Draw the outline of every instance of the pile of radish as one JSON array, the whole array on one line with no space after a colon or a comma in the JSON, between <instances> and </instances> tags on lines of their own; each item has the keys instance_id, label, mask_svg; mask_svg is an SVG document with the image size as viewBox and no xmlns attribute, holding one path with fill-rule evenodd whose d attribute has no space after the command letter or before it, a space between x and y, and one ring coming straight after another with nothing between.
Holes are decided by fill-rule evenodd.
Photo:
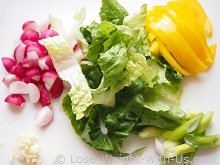
<instances>
[{"instance_id":1,"label":"pile of radish","mask_svg":"<svg viewBox=\"0 0 220 165\"><path fill-rule=\"evenodd\" d=\"M3 82L9 89L9 95L5 98L5 102L14 106L19 107L23 107L25 103L25 98L29 98L30 103L40 103L43 108L38 111L35 118L39 126L44 126L48 124L52 120L53 116L53 112L49 106L51 105L52 98L56 98L60 96L64 88L62 80L58 76L56 71L45 47L39 43L39 40L59 35L56 31L50 29L50 25L46 30L38 30L40 29L34 21L27 21L22 25L23 32L20 38L20 42L14 51L13 57L3 57L2 60L3 65L9 74L4 77ZM25 94L29 97L24 97Z\"/></svg>"}]
</instances>

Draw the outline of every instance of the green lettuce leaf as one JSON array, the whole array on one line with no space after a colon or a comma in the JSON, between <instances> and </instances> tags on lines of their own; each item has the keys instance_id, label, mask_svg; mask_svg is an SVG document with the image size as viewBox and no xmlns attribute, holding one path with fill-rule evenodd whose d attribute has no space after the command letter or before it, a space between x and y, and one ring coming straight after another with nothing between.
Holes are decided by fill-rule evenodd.
<instances>
[{"instance_id":1,"label":"green lettuce leaf","mask_svg":"<svg viewBox=\"0 0 220 165\"><path fill-rule=\"evenodd\" d=\"M102 21L106 21L110 22L114 24L120 25L123 24L123 21L126 15L127 17L128 13L125 8L120 5L116 0L102 0L102 5L101 10L99 14Z\"/></svg>"}]
</instances>

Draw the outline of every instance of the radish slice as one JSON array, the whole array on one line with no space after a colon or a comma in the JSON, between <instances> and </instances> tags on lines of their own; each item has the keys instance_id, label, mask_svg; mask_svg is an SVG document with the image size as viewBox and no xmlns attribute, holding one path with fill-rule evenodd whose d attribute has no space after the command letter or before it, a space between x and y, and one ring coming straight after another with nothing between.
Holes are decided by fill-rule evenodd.
<instances>
[{"instance_id":1,"label":"radish slice","mask_svg":"<svg viewBox=\"0 0 220 165\"><path fill-rule=\"evenodd\" d=\"M36 41L40 40L39 39L39 33L37 31L33 30L27 30L23 32L20 38L21 41L23 42L27 40Z\"/></svg>"},{"instance_id":2,"label":"radish slice","mask_svg":"<svg viewBox=\"0 0 220 165\"><path fill-rule=\"evenodd\" d=\"M33 67L29 68L25 73L25 76L30 78L31 79L36 81L40 81L42 72L40 68L38 67Z\"/></svg>"},{"instance_id":3,"label":"radish slice","mask_svg":"<svg viewBox=\"0 0 220 165\"><path fill-rule=\"evenodd\" d=\"M24 77L25 70L21 65L17 64L18 65L13 66L10 71L9 73L13 74L20 78Z\"/></svg>"},{"instance_id":4,"label":"radish slice","mask_svg":"<svg viewBox=\"0 0 220 165\"><path fill-rule=\"evenodd\" d=\"M40 33L40 39L44 39L50 37L58 36L59 35L56 31L49 29Z\"/></svg>"},{"instance_id":5,"label":"radish slice","mask_svg":"<svg viewBox=\"0 0 220 165\"><path fill-rule=\"evenodd\" d=\"M22 63L25 57L25 51L26 45L22 43L20 44L15 48L14 52L14 56L15 60L19 63Z\"/></svg>"},{"instance_id":6,"label":"radish slice","mask_svg":"<svg viewBox=\"0 0 220 165\"><path fill-rule=\"evenodd\" d=\"M53 113L51 109L47 106L44 107L38 111L35 117L35 124L37 124L37 125L42 127L45 126L51 122L53 118Z\"/></svg>"},{"instance_id":7,"label":"radish slice","mask_svg":"<svg viewBox=\"0 0 220 165\"><path fill-rule=\"evenodd\" d=\"M8 88L9 86L12 82L20 80L20 78L15 75L11 74L9 74L3 78L3 82Z\"/></svg>"},{"instance_id":8,"label":"radish slice","mask_svg":"<svg viewBox=\"0 0 220 165\"><path fill-rule=\"evenodd\" d=\"M34 44L28 46L26 50L28 59L37 59L46 55L47 55L47 51L46 53L44 47L40 45L35 43L36 44L32 43Z\"/></svg>"},{"instance_id":9,"label":"radish slice","mask_svg":"<svg viewBox=\"0 0 220 165\"><path fill-rule=\"evenodd\" d=\"M43 87L40 89L40 102L42 106L49 106L51 104L48 91Z\"/></svg>"},{"instance_id":10,"label":"radish slice","mask_svg":"<svg viewBox=\"0 0 220 165\"><path fill-rule=\"evenodd\" d=\"M16 81L12 82L9 86L9 93L12 94L28 94L28 86L25 82L21 81Z\"/></svg>"},{"instance_id":11,"label":"radish slice","mask_svg":"<svg viewBox=\"0 0 220 165\"><path fill-rule=\"evenodd\" d=\"M38 64L39 63L35 60L30 60L26 57L23 62L22 65L24 68L29 68L33 66L37 66Z\"/></svg>"},{"instance_id":12,"label":"radish slice","mask_svg":"<svg viewBox=\"0 0 220 165\"><path fill-rule=\"evenodd\" d=\"M31 83L28 83L28 91L31 104L32 103L37 103L39 101L40 97L40 92L38 88L35 84Z\"/></svg>"},{"instance_id":13,"label":"radish slice","mask_svg":"<svg viewBox=\"0 0 220 165\"><path fill-rule=\"evenodd\" d=\"M37 25L35 21L27 21L23 24L22 28L24 31L31 30L37 30Z\"/></svg>"},{"instance_id":14,"label":"radish slice","mask_svg":"<svg viewBox=\"0 0 220 165\"><path fill-rule=\"evenodd\" d=\"M3 57L2 60L3 65L7 72L10 72L11 68L16 65L16 61L14 59L7 57Z\"/></svg>"},{"instance_id":15,"label":"radish slice","mask_svg":"<svg viewBox=\"0 0 220 165\"><path fill-rule=\"evenodd\" d=\"M62 94L64 87L62 80L58 77L54 83L53 84L50 90L51 95L53 98L57 98L58 97Z\"/></svg>"},{"instance_id":16,"label":"radish slice","mask_svg":"<svg viewBox=\"0 0 220 165\"><path fill-rule=\"evenodd\" d=\"M43 58L38 59L38 63L39 67L43 70L55 70L54 67L54 66L50 57L48 56L44 56L46 57L41 57Z\"/></svg>"},{"instance_id":17,"label":"radish slice","mask_svg":"<svg viewBox=\"0 0 220 165\"><path fill-rule=\"evenodd\" d=\"M56 72L54 71L49 71L45 72L42 76L42 80L44 83L47 90L50 91L51 88L56 80L58 76Z\"/></svg>"},{"instance_id":18,"label":"radish slice","mask_svg":"<svg viewBox=\"0 0 220 165\"><path fill-rule=\"evenodd\" d=\"M23 107L25 103L25 101L24 97L20 96L22 95L14 94L12 94L10 95L5 98L5 102L6 102L12 105L20 107Z\"/></svg>"}]
</instances>

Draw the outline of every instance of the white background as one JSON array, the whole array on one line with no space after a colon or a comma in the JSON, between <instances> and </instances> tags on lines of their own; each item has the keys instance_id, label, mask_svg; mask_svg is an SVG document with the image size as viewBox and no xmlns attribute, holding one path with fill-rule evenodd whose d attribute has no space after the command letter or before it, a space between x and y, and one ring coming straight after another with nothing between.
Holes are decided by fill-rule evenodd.
<instances>
[{"instance_id":1,"label":"white background","mask_svg":"<svg viewBox=\"0 0 220 165\"><path fill-rule=\"evenodd\" d=\"M2 101L0 111L0 141L4 143L0 145L0 165L9 165L9 156L14 146L17 133L30 133L35 135L39 142L42 158L42 164L47 165L56 164L56 157L62 154L65 158L65 165L78 164L100 164L98 165L109 164L147 164L147 160L149 160L148 164L157 164L157 159L156 154L153 148L153 140L140 140L135 136L129 137L124 146L124 149L130 151L135 148L146 146L146 150L141 154L137 156L128 158L130 163L126 160L122 161L118 159L112 159L108 161L104 161L105 153L97 151L93 149L83 142L80 138L76 136L71 126L69 121L62 111L59 104L59 100L54 102L53 107L55 117L52 123L47 128L39 128L34 123L34 118L36 111L40 107L31 105L28 102L25 107L21 111L10 108L4 101L8 91L2 82L0 88L0 100ZM12 0L0 0L0 56L11 56L17 39L21 36L21 27L23 23L28 20L33 20L40 22L47 20L49 14L51 13L60 18L64 19L67 25L70 22L74 12L82 6L86 6L87 18L87 23L98 18L99 9L101 5L100 0ZM189 77L184 79L184 90L181 102L183 110L215 111L213 122L208 132L210 134L220 133L219 120L220 122L220 72L219 70L220 66L219 45L215 63L210 70L195 77ZM220 46L220 34L219 1L215 0L200 0L203 6L210 17L214 28L214 39ZM198 158L194 164L201 165L209 165L220 164L220 159L218 156L220 153L220 148L201 150L197 153ZM149 7L155 4L160 4L165 2L165 0L118 0L131 13L137 11L143 3L147 3ZM0 66L0 80L7 74L1 63ZM82 163L82 158L86 162Z\"/></svg>"}]
</instances>

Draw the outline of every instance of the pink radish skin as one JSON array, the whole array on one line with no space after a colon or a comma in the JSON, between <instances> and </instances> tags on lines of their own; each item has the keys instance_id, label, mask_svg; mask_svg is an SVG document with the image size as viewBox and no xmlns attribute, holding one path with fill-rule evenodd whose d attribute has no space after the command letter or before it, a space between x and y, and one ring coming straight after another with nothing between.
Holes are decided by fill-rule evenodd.
<instances>
[{"instance_id":1,"label":"pink radish skin","mask_svg":"<svg viewBox=\"0 0 220 165\"><path fill-rule=\"evenodd\" d=\"M11 68L15 66L16 65L16 61L14 59L7 57L3 57L2 60L3 65L7 72L10 72Z\"/></svg>"},{"instance_id":2,"label":"pink radish skin","mask_svg":"<svg viewBox=\"0 0 220 165\"><path fill-rule=\"evenodd\" d=\"M39 63L35 60L30 60L26 57L23 62L22 65L24 68L29 68L35 66L39 65L37 64Z\"/></svg>"},{"instance_id":3,"label":"pink radish skin","mask_svg":"<svg viewBox=\"0 0 220 165\"><path fill-rule=\"evenodd\" d=\"M35 21L27 21L23 24L22 28L24 31L31 30L37 30L37 25Z\"/></svg>"},{"instance_id":4,"label":"pink radish skin","mask_svg":"<svg viewBox=\"0 0 220 165\"><path fill-rule=\"evenodd\" d=\"M39 101L40 97L40 92L38 88L35 84L31 83L28 83L28 91L31 104L32 103L37 103Z\"/></svg>"},{"instance_id":5,"label":"pink radish skin","mask_svg":"<svg viewBox=\"0 0 220 165\"><path fill-rule=\"evenodd\" d=\"M25 70L21 65L17 64L18 65L13 66L10 71L9 73L16 75L17 77L22 78L24 77Z\"/></svg>"},{"instance_id":6,"label":"pink radish skin","mask_svg":"<svg viewBox=\"0 0 220 165\"><path fill-rule=\"evenodd\" d=\"M39 39L39 33L37 31L33 30L27 30L23 32L20 38L21 41L23 42L27 40L36 41L40 40Z\"/></svg>"},{"instance_id":7,"label":"pink radish skin","mask_svg":"<svg viewBox=\"0 0 220 165\"><path fill-rule=\"evenodd\" d=\"M31 79L35 81L40 81L42 73L42 70L38 67L32 67L26 70L28 71L25 72L25 76L30 78Z\"/></svg>"},{"instance_id":8,"label":"pink radish skin","mask_svg":"<svg viewBox=\"0 0 220 165\"><path fill-rule=\"evenodd\" d=\"M38 60L38 64L42 71L43 70L51 70L51 71L55 70L54 66L50 57L48 56L44 56L46 57L43 57L39 59Z\"/></svg>"},{"instance_id":9,"label":"pink radish skin","mask_svg":"<svg viewBox=\"0 0 220 165\"><path fill-rule=\"evenodd\" d=\"M42 76L42 81L44 82L45 88L48 90L46 91L50 91L51 88L56 80L58 76L56 72L54 71L46 71Z\"/></svg>"},{"instance_id":10,"label":"pink radish skin","mask_svg":"<svg viewBox=\"0 0 220 165\"><path fill-rule=\"evenodd\" d=\"M11 105L19 107L23 107L25 105L25 101L24 97L20 96L22 95L16 94L12 94L10 95L5 98L5 102Z\"/></svg>"},{"instance_id":11,"label":"pink radish skin","mask_svg":"<svg viewBox=\"0 0 220 165\"><path fill-rule=\"evenodd\" d=\"M46 53L44 49L41 45L37 44L33 44L28 46L27 47L26 51L28 59L37 59L46 55L47 55L47 51Z\"/></svg>"},{"instance_id":12,"label":"pink radish skin","mask_svg":"<svg viewBox=\"0 0 220 165\"><path fill-rule=\"evenodd\" d=\"M57 98L58 97L62 94L64 87L62 80L58 77L54 83L53 84L50 90L51 95L53 98Z\"/></svg>"},{"instance_id":13,"label":"pink radish skin","mask_svg":"<svg viewBox=\"0 0 220 165\"><path fill-rule=\"evenodd\" d=\"M36 124L41 127L48 125L52 120L54 115L53 114L52 110L47 106L44 107L38 111L35 117L35 124Z\"/></svg>"},{"instance_id":14,"label":"pink radish skin","mask_svg":"<svg viewBox=\"0 0 220 165\"><path fill-rule=\"evenodd\" d=\"M3 82L8 88L10 84L15 81L19 81L21 79L15 75L11 74L9 74L3 78Z\"/></svg>"},{"instance_id":15,"label":"pink radish skin","mask_svg":"<svg viewBox=\"0 0 220 165\"><path fill-rule=\"evenodd\" d=\"M10 84L8 90L9 88L9 93L12 94L28 94L28 86L25 82L21 81L15 81Z\"/></svg>"},{"instance_id":16,"label":"pink radish skin","mask_svg":"<svg viewBox=\"0 0 220 165\"><path fill-rule=\"evenodd\" d=\"M48 91L43 87L40 89L40 102L42 106L49 106L51 103Z\"/></svg>"},{"instance_id":17,"label":"pink radish skin","mask_svg":"<svg viewBox=\"0 0 220 165\"><path fill-rule=\"evenodd\" d=\"M24 79L23 77L23 81L28 84L29 83L34 83L32 84L38 85L40 82L34 80L29 77L25 77Z\"/></svg>"},{"instance_id":18,"label":"pink radish skin","mask_svg":"<svg viewBox=\"0 0 220 165\"><path fill-rule=\"evenodd\" d=\"M25 57L25 53L26 45L22 43L20 44L15 48L14 52L14 56L15 60L19 63L22 63Z\"/></svg>"},{"instance_id":19,"label":"pink radish skin","mask_svg":"<svg viewBox=\"0 0 220 165\"><path fill-rule=\"evenodd\" d=\"M42 31L40 34L40 39L44 39L50 37L58 36L59 35L56 31L49 29L45 31Z\"/></svg>"}]
</instances>

